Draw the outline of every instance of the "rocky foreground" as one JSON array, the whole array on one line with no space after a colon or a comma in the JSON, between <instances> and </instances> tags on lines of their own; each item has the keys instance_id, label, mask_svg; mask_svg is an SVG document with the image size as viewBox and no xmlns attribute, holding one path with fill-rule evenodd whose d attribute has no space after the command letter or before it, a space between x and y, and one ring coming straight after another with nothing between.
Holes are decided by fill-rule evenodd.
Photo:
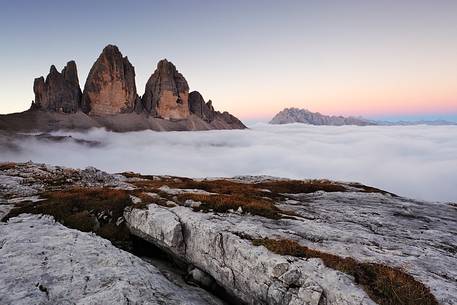
<instances>
[{"instance_id":1,"label":"rocky foreground","mask_svg":"<svg viewBox=\"0 0 457 305\"><path fill-rule=\"evenodd\" d=\"M197 180L164 176L144 176L133 173L111 175L92 168L81 170L30 163L16 164L0 164L0 285L0 304L295 304L457 304L457 204L423 202L400 197L378 189L358 184L317 180L296 181L266 177L245 177Z\"/></svg>"}]
</instances>

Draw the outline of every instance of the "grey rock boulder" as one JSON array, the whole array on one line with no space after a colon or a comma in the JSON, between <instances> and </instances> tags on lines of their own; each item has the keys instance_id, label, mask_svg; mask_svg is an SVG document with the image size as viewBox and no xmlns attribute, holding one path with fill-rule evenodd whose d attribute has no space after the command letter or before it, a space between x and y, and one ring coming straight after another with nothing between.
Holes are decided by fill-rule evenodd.
<instances>
[{"instance_id":1,"label":"grey rock boulder","mask_svg":"<svg viewBox=\"0 0 457 305\"><path fill-rule=\"evenodd\" d=\"M240 216L226 217L194 212L188 208L180 206L172 208L166 208L151 203L147 210L135 209L129 209L125 212L124 216L131 231L148 240L208 274L221 286L237 298L248 304L275 304L279 305L288 304L313 304L318 305L321 300L326 299L328 304L367 304L374 305L361 288L355 286L349 276L326 267L317 259L305 260L273 254L264 248L252 246L251 242L238 236L238 230L247 225ZM168 238L164 231L181 232L181 238ZM169 223L162 221L158 223L157 218L165 218L166 213L168 218L179 220Z\"/></svg>"},{"instance_id":2,"label":"grey rock boulder","mask_svg":"<svg viewBox=\"0 0 457 305\"><path fill-rule=\"evenodd\" d=\"M166 277L159 269L139 258L115 247L108 241L92 234L66 228L48 216L24 215L10 219L8 223L0 223L0 265L2 269L0 276L0 304L30 305L59 304L132 304L215 305L222 305L222 303L202 289L183 284L177 285Z\"/></svg>"},{"instance_id":3,"label":"grey rock boulder","mask_svg":"<svg viewBox=\"0 0 457 305\"><path fill-rule=\"evenodd\" d=\"M261 247L254 246L248 238L261 239L265 238L293 240L308 248L342 257L350 257L362 263L376 263L400 269L425 285L442 305L451 305L457 303L457 271L456 267L457 222L455 205L420 201L399 197L386 193L360 191L356 184L340 184L346 186L347 192L328 192L320 191L308 194L287 194L288 199L277 202L279 208L293 212L296 216L278 220L232 212L227 213L197 212L186 206L165 207L152 204L146 209L129 209L123 214L133 233L140 232L155 244L213 277L218 284L240 299L249 304L374 304L352 277L327 267L317 258L304 259L295 257L277 255ZM173 229L155 220L157 216L167 214L175 220L173 224L174 232L182 234L182 238L176 237L172 239L155 232L164 232ZM254 183L266 180L274 182L274 178L252 177L240 177L233 180L245 183Z\"/></svg>"}]
</instances>

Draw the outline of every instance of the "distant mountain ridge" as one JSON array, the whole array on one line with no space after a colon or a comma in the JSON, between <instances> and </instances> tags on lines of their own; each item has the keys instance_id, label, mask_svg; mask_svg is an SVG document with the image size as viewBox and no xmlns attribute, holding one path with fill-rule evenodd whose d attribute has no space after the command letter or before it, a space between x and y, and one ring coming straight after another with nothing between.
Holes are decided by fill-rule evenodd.
<instances>
[{"instance_id":1,"label":"distant mountain ridge","mask_svg":"<svg viewBox=\"0 0 457 305\"><path fill-rule=\"evenodd\" d=\"M308 110L304 109L294 108L286 108L273 117L273 119L268 123L273 124L281 124L298 123L302 123L314 125L329 125L333 126L352 125L364 126L371 125L377 125L376 123L367 119L356 117L330 116L326 115L316 112L312 112Z\"/></svg>"},{"instance_id":2,"label":"distant mountain ridge","mask_svg":"<svg viewBox=\"0 0 457 305\"><path fill-rule=\"evenodd\" d=\"M331 116L322 114L318 112L312 112L308 110L296 108L292 107L293 108L285 108L274 116L269 123L272 124L280 124L301 123L313 125L344 126L344 125L371 126L397 126L420 125L432 125L436 126L441 125L457 125L457 122L453 122L442 120L437 120L433 121L429 120L409 121L399 121L395 122L371 120L361 117L355 117L351 116L347 117L341 116Z\"/></svg>"}]
</instances>

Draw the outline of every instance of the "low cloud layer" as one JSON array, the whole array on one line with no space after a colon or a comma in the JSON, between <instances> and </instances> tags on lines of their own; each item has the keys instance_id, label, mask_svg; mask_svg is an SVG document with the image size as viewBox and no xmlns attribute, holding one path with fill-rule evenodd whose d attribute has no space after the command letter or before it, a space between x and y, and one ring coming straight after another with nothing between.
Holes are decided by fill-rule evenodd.
<instances>
[{"instance_id":1,"label":"low cloud layer","mask_svg":"<svg viewBox=\"0 0 457 305\"><path fill-rule=\"evenodd\" d=\"M356 181L412 198L445 201L457 201L457 126L358 127L354 126L332 127L323 127L300 125L273 126L259 123L249 130L190 132L160 132L146 131L120 134L98 129L83 133L54 133L54 135L70 135L74 138L101 142L97 147L66 140L54 143L47 140L20 140L16 143L20 149L20 153L1 148L0 161L31 161L74 167L94 166L109 172L133 171L148 174L165 174L181 176L200 177L247 175L268 175L292 178L324 178L348 181Z\"/></svg>"}]
</instances>

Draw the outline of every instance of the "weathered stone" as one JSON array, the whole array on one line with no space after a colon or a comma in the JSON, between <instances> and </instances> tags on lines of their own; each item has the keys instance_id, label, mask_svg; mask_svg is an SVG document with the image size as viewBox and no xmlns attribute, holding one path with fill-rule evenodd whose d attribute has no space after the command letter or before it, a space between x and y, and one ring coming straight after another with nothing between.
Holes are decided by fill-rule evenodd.
<instances>
[{"instance_id":1,"label":"weathered stone","mask_svg":"<svg viewBox=\"0 0 457 305\"><path fill-rule=\"evenodd\" d=\"M272 253L262 247L254 247L250 241L240 238L237 234L243 234L248 226L252 230L264 229L260 226L233 214L222 216L217 216L205 213L197 213L188 208L180 206L171 208L166 208L151 203L147 210L135 209L129 209L124 214L127 223L132 232L142 232L140 236L169 251L178 258L191 264L213 277L220 286L224 287L227 291L248 304L274 304L278 305L301 304L317 304L324 293L331 300L330 304L374 304L360 287L355 286L350 277L326 267L317 259L306 260L280 256ZM180 242L176 243L159 232L170 229L166 222L157 222L158 216L163 217L168 212L170 218L178 219L180 223L182 238L174 238ZM280 278L287 272L294 273L293 280ZM183 240L185 245L185 252L180 247ZM301 275L300 280L295 277Z\"/></svg>"},{"instance_id":2,"label":"weathered stone","mask_svg":"<svg viewBox=\"0 0 457 305\"><path fill-rule=\"evenodd\" d=\"M223 112L215 111L211 100L205 103L204 99L198 91L194 91L189 94L189 102L190 112L196 115L203 120L209 123L212 123L213 128L221 125L224 126L230 126L235 129L243 129L247 127L238 119L234 116L227 112Z\"/></svg>"},{"instance_id":3,"label":"weathered stone","mask_svg":"<svg viewBox=\"0 0 457 305\"><path fill-rule=\"evenodd\" d=\"M193 113L201 118L206 121L209 122L213 121L215 114L215 112L211 101L205 102L201 94L197 91L192 91L189 95L189 105L191 113Z\"/></svg>"},{"instance_id":4,"label":"weathered stone","mask_svg":"<svg viewBox=\"0 0 457 305\"><path fill-rule=\"evenodd\" d=\"M347 192L319 192L308 194L287 194L288 200L278 202L280 207L298 215L292 219L271 220L267 218L229 213L224 214L200 213L184 206L171 207L149 206L147 214L134 209L124 215L129 226L137 231L146 232L141 227L143 223L151 224L155 214L161 214L166 210L179 219L186 248L185 254L173 252L177 256L209 274L222 286L249 304L324 304L373 304L351 277L338 271L331 271L316 258L304 260L299 258L279 257L272 253L264 253L265 248L253 246L245 237L295 240L309 248L343 257L351 257L361 262L374 262L401 269L429 288L440 304L455 304L457 297L455 258L457 235L454 229L457 221L449 215L455 215L456 211L452 205L419 201L393 196L387 193L367 193L355 185L339 183L347 188ZM246 183L254 183L268 178L245 177L234 180ZM148 239L158 245L163 238L159 235L148 235ZM154 232L167 230L156 223ZM142 223L136 220L141 214ZM170 244L165 248L172 249L174 245ZM144 221L144 216L152 220Z\"/></svg>"},{"instance_id":5,"label":"weathered stone","mask_svg":"<svg viewBox=\"0 0 457 305\"><path fill-rule=\"evenodd\" d=\"M217 118L233 127L239 129L243 129L247 127L237 118L228 112L226 111L222 112L216 111L214 117Z\"/></svg>"},{"instance_id":6,"label":"weathered stone","mask_svg":"<svg viewBox=\"0 0 457 305\"><path fill-rule=\"evenodd\" d=\"M192 304L207 305L222 305L223 303L204 290L176 281L168 274L163 274L159 268L131 254L114 247L109 241L94 235L67 228L56 222L50 216L24 215L10 219L7 223L0 223L0 264L2 268L0 274L0 304L14 304L19 305L42 304L160 304L187 305Z\"/></svg>"},{"instance_id":7,"label":"weathered stone","mask_svg":"<svg viewBox=\"0 0 457 305\"><path fill-rule=\"evenodd\" d=\"M31 110L42 109L42 110L69 113L74 113L78 111L81 100L81 91L77 74L76 62L70 60L60 74L53 64L45 81L43 77L35 79L33 88L35 96L35 101L32 103Z\"/></svg>"},{"instance_id":8,"label":"weathered stone","mask_svg":"<svg viewBox=\"0 0 457 305\"><path fill-rule=\"evenodd\" d=\"M166 211L159 211L156 213L151 214L146 210L140 210L138 216L138 221L142 222L142 231L133 229L136 234L147 240L149 236L160 236L162 240L157 241L160 245L160 246L168 251L179 253L185 253L185 246L182 234L182 228L178 217ZM151 223L151 216L153 220Z\"/></svg>"},{"instance_id":9,"label":"weathered stone","mask_svg":"<svg viewBox=\"0 0 457 305\"><path fill-rule=\"evenodd\" d=\"M228 292L249 304L324 304L329 305L374 304L353 277L327 267L319 258L302 258L274 254L262 246L255 246L250 239L287 239L296 241L301 245L321 252L354 259L363 263L377 263L403 270L428 287L441 305L453 305L457 302L456 269L456 205L449 203L434 203L408 199L352 183L332 182L335 186L343 187L337 192L318 191L311 193L283 194L284 198L277 198L273 189L268 190L263 186L264 196L271 199L281 210L293 212L280 219L271 219L246 213L198 212L175 198L189 194L212 196L216 199L218 195L200 190L198 180L194 180L191 188L180 188L172 183L154 190L153 202L160 202L159 198L175 201L173 205L161 203L144 206L138 202L124 212L125 222L133 233L161 247L180 262L186 262L191 268L187 279L204 286L212 286L214 280ZM138 177L132 178L104 173L92 168L81 170L32 163L4 164L0 169L0 204L7 204L0 208L0 217L21 201L39 201L38 195L47 189L47 181L68 181L60 187L112 187L131 190L133 183L141 181ZM66 268L58 265L56 270L35 268L37 254L43 248L56 257L57 242L61 242L79 257L86 257L86 253L71 245L67 230L62 238L53 231L28 236L38 228L34 220L22 219L21 225L3 230L0 223L0 252L7 248L9 256L0 255L0 266L8 266L8 271L0 273L0 303L4 303L1 284L17 278L15 266L22 266L22 270L31 270L27 278L41 278ZM247 184L265 182L284 182L288 180L264 176L235 177L226 181ZM24 256L10 268L10 260L2 265L1 259L13 259L17 252ZM154 176L147 179L157 182L171 178ZM54 236L45 243L36 236ZM91 270L79 269L81 274L92 276ZM117 260L107 252L106 261ZM15 245L24 240L28 241L18 249ZM26 266L21 260L31 257ZM125 291L133 293L127 284ZM184 180L172 179L177 184ZM5 235L8 243L2 242ZM140 291L144 283L139 282ZM81 286L76 286L77 293ZM99 253L98 247L93 251Z\"/></svg>"},{"instance_id":10,"label":"weathered stone","mask_svg":"<svg viewBox=\"0 0 457 305\"><path fill-rule=\"evenodd\" d=\"M76 63L73 61L71 61L67 63L67 64L63 69L61 73L65 80L79 87L79 79L78 79Z\"/></svg>"},{"instance_id":11,"label":"weathered stone","mask_svg":"<svg viewBox=\"0 0 457 305\"><path fill-rule=\"evenodd\" d=\"M82 110L86 113L93 115L109 115L128 112L132 112L136 104L139 103L135 82L135 73L134 68L129 61L127 57L123 57L121 53L117 47L113 45L107 45L104 49L99 57L92 67L87 78L83 93L82 104Z\"/></svg>"},{"instance_id":12,"label":"weathered stone","mask_svg":"<svg viewBox=\"0 0 457 305\"><path fill-rule=\"evenodd\" d=\"M150 113L151 115L160 117L166 119L185 119L190 115L188 97L189 99L189 87L183 75L177 71L175 66L170 62L164 59L159 62L155 71L148 80L142 100L143 106L146 112Z\"/></svg>"},{"instance_id":13,"label":"weathered stone","mask_svg":"<svg viewBox=\"0 0 457 305\"><path fill-rule=\"evenodd\" d=\"M222 114L215 111L211 101L205 102L200 94L196 91L190 95L188 83L183 76L172 63L164 59L159 62L155 71L148 80L142 99L138 96L135 83L135 71L127 57L123 57L118 48L113 45L107 45L90 70L82 93L79 85L76 64L71 60L60 74L53 65L46 80L42 77L35 79L33 89L36 96L28 111L0 116L0 130L27 132L28 131L53 131L63 129L85 129L103 127L109 130L120 132L134 131L150 129L165 131L228 129L242 129L247 128L239 120L228 114Z\"/></svg>"}]
</instances>

